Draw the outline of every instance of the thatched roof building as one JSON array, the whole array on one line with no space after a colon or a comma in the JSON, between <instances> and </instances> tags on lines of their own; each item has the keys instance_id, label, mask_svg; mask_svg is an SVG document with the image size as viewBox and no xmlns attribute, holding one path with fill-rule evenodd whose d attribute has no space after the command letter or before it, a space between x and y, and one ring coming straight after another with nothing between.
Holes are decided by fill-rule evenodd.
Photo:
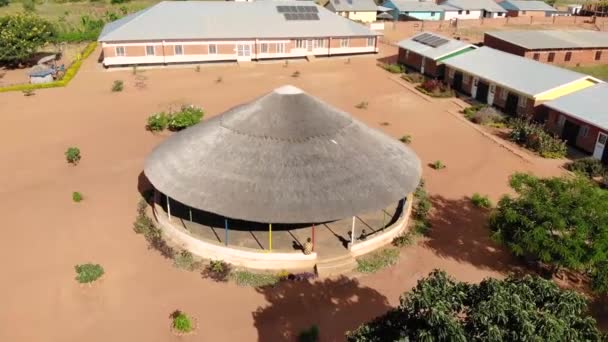
<instances>
[{"instance_id":1,"label":"thatched roof building","mask_svg":"<svg viewBox=\"0 0 608 342\"><path fill-rule=\"evenodd\" d=\"M192 207L231 218L257 222L292 223L325 222L344 218L364 212L381 209L396 202L415 190L421 175L420 161L412 150L400 142L356 120L349 115L292 86L284 86L251 102L236 107L220 115L173 135L157 147L146 160L144 172L156 189L176 200Z\"/></svg>"}]
</instances>

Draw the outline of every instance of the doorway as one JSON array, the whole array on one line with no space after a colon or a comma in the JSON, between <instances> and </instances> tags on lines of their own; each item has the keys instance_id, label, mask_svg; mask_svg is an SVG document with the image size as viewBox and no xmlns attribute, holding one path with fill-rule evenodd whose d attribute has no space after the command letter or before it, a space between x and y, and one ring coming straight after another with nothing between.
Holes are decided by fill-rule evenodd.
<instances>
[{"instance_id":1,"label":"doorway","mask_svg":"<svg viewBox=\"0 0 608 342\"><path fill-rule=\"evenodd\" d=\"M508 115L516 116L517 114L517 107L519 99L517 95L510 92L509 91L505 104L505 113L510 114Z\"/></svg>"},{"instance_id":2,"label":"doorway","mask_svg":"<svg viewBox=\"0 0 608 342\"><path fill-rule=\"evenodd\" d=\"M249 44L238 44L237 47L237 60L242 61L247 61L251 60L251 45Z\"/></svg>"},{"instance_id":3,"label":"doorway","mask_svg":"<svg viewBox=\"0 0 608 342\"><path fill-rule=\"evenodd\" d=\"M488 103L489 84L481 81L478 81L476 95L475 94L475 99L483 103Z\"/></svg>"},{"instance_id":4,"label":"doorway","mask_svg":"<svg viewBox=\"0 0 608 342\"><path fill-rule=\"evenodd\" d=\"M562 131L561 136L562 140L566 141L568 145L575 146L578 135L579 134L580 126L570 121L566 120L565 120Z\"/></svg>"},{"instance_id":5,"label":"doorway","mask_svg":"<svg viewBox=\"0 0 608 342\"><path fill-rule=\"evenodd\" d=\"M604 152L605 150L605 146L608 139L608 134L603 133L599 132L597 140L595 146L593 154L594 159L603 159Z\"/></svg>"},{"instance_id":6,"label":"doorway","mask_svg":"<svg viewBox=\"0 0 608 342\"><path fill-rule=\"evenodd\" d=\"M462 92L463 73L461 72L455 72L452 85L453 89L457 91Z\"/></svg>"}]
</instances>

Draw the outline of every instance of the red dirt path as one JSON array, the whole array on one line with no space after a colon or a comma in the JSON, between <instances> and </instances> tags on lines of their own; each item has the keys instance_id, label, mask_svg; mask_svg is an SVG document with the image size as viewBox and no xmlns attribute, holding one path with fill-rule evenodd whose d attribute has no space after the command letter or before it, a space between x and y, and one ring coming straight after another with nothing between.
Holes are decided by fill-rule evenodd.
<instances>
[{"instance_id":1,"label":"red dirt path","mask_svg":"<svg viewBox=\"0 0 608 342\"><path fill-rule=\"evenodd\" d=\"M305 326L318 322L324 341L341 340L345 330L353 328L398 303L398 296L434 268L442 268L461 280L478 281L487 276L503 276L510 268L511 258L488 240L481 213L470 207L466 198L475 192L488 194L495 200L508 190L507 177L515 171L532 171L543 176L560 174L559 163L533 157L527 162L489 140L444 110L457 108L451 100L429 103L388 78L388 74L376 67L374 57L352 58L350 65L343 60L292 63L286 68L281 64L255 64L246 67L230 66L202 67L200 73L188 68L149 70L142 73L147 78L145 90L136 89L132 71L101 71L92 56L68 88L39 91L35 96L25 97L20 93L0 93L1 136L0 153L2 237L0 241L0 304L0 341L177 341L169 329L169 313L179 308L198 318L199 334L178 340L241 341L277 341L294 335ZM139 198L138 181L146 154L165 138L144 131L145 118L152 113L180 103L192 103L204 107L209 117L290 82L396 137L412 134L413 146L425 164L440 158L448 167L438 172L425 167L424 176L438 211L434 215L435 230L429 240L404 250L398 266L360 279L327 280L322 283L291 285L267 291L215 283L195 273L178 270L156 252L148 249L143 238L133 233L131 226ZM107 272L101 282L90 287L76 284L73 265L88 262L102 263ZM63 154L69 146L79 146L84 157L78 167L67 166ZM112 81L118 79L126 81L123 93L110 93ZM81 191L86 199L78 204L71 202L71 191ZM353 108L360 101L370 102L367 111ZM302 74L299 78L289 77L296 69ZM224 81L216 85L215 81L220 75Z\"/></svg>"}]
</instances>

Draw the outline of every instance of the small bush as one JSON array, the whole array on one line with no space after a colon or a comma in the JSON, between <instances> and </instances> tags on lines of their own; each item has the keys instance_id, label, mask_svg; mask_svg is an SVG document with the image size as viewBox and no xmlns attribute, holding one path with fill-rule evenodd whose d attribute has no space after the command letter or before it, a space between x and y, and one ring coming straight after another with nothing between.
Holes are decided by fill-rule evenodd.
<instances>
[{"instance_id":1,"label":"small bush","mask_svg":"<svg viewBox=\"0 0 608 342\"><path fill-rule=\"evenodd\" d=\"M77 165L81 159L81 154L79 148L75 147L69 147L64 154L68 163L75 165Z\"/></svg>"},{"instance_id":2,"label":"small bush","mask_svg":"<svg viewBox=\"0 0 608 342\"><path fill-rule=\"evenodd\" d=\"M436 170L438 170L446 168L446 165L440 160L436 160L436 161L430 164L430 167Z\"/></svg>"},{"instance_id":3,"label":"small bush","mask_svg":"<svg viewBox=\"0 0 608 342\"><path fill-rule=\"evenodd\" d=\"M157 132L162 131L168 127L170 116L168 115L164 112L160 112L160 113L153 114L152 116L148 117L146 128L148 130L152 132Z\"/></svg>"},{"instance_id":4,"label":"small bush","mask_svg":"<svg viewBox=\"0 0 608 342\"><path fill-rule=\"evenodd\" d=\"M355 106L355 107L359 109L367 109L368 107L368 103L367 101L363 101L359 103Z\"/></svg>"},{"instance_id":5,"label":"small bush","mask_svg":"<svg viewBox=\"0 0 608 342\"><path fill-rule=\"evenodd\" d=\"M211 260L209 264L205 268L202 273L203 277L208 278L220 282L224 282L228 281L231 272L231 268L230 264L220 260Z\"/></svg>"},{"instance_id":6,"label":"small bush","mask_svg":"<svg viewBox=\"0 0 608 342\"><path fill-rule=\"evenodd\" d=\"M432 204L428 197L428 193L427 193L425 188L425 184L422 179L414 194L414 198L413 215L414 219L420 220L422 221L426 221L429 213L432 208Z\"/></svg>"},{"instance_id":7,"label":"small bush","mask_svg":"<svg viewBox=\"0 0 608 342\"><path fill-rule=\"evenodd\" d=\"M240 286L249 286L258 288L263 287L273 286L279 282L279 280L276 275L270 274L258 273L254 273L244 270L240 270L231 273L231 278Z\"/></svg>"},{"instance_id":8,"label":"small bush","mask_svg":"<svg viewBox=\"0 0 608 342\"><path fill-rule=\"evenodd\" d=\"M88 264L77 265L74 267L77 274L76 279L79 283L90 283L100 278L104 274L104 270L102 266L97 264L86 263Z\"/></svg>"},{"instance_id":9,"label":"small bush","mask_svg":"<svg viewBox=\"0 0 608 342\"><path fill-rule=\"evenodd\" d=\"M25 89L27 90L23 90L22 92L24 96L28 97L36 95L35 91L32 89Z\"/></svg>"},{"instance_id":10,"label":"small bush","mask_svg":"<svg viewBox=\"0 0 608 342\"><path fill-rule=\"evenodd\" d=\"M472 114L470 120L477 124L497 127L504 126L506 121L504 116L498 111L491 107L487 106L480 109Z\"/></svg>"},{"instance_id":11,"label":"small bush","mask_svg":"<svg viewBox=\"0 0 608 342\"><path fill-rule=\"evenodd\" d=\"M182 250L181 252L174 256L174 266L178 268L186 270L191 271L199 267L199 263L194 259L194 256L190 252L186 250Z\"/></svg>"},{"instance_id":12,"label":"small bush","mask_svg":"<svg viewBox=\"0 0 608 342\"><path fill-rule=\"evenodd\" d=\"M145 199L143 199L138 203L137 216L133 226L134 231L138 234L143 234L150 247L157 250L164 256L171 259L175 257L175 252L173 248L167 244L162 235L162 231L156 226L151 218L146 214L147 203Z\"/></svg>"},{"instance_id":13,"label":"small bush","mask_svg":"<svg viewBox=\"0 0 608 342\"><path fill-rule=\"evenodd\" d=\"M415 219L413 222L412 232L417 235L420 235L427 236L430 234L431 230L431 225L427 219Z\"/></svg>"},{"instance_id":14,"label":"small bush","mask_svg":"<svg viewBox=\"0 0 608 342\"><path fill-rule=\"evenodd\" d=\"M111 4L121 4L131 1L129 0L111 0L111 2L110 0Z\"/></svg>"},{"instance_id":15,"label":"small bush","mask_svg":"<svg viewBox=\"0 0 608 342\"><path fill-rule=\"evenodd\" d=\"M399 139L402 143L409 144L412 142L412 138L411 135L404 135Z\"/></svg>"},{"instance_id":16,"label":"small bush","mask_svg":"<svg viewBox=\"0 0 608 342\"><path fill-rule=\"evenodd\" d=\"M396 264L399 258L399 249L388 248L362 257L357 259L357 271L364 273L374 273L380 270L391 266Z\"/></svg>"},{"instance_id":17,"label":"small bush","mask_svg":"<svg viewBox=\"0 0 608 342\"><path fill-rule=\"evenodd\" d=\"M111 90L113 92L121 92L124 88L124 82L121 80L115 80L113 83Z\"/></svg>"},{"instance_id":18,"label":"small bush","mask_svg":"<svg viewBox=\"0 0 608 342\"><path fill-rule=\"evenodd\" d=\"M175 331L179 333L188 333L193 331L194 327L193 323L191 319L188 315L181 311L178 310L171 314L172 322L172 326Z\"/></svg>"},{"instance_id":19,"label":"small bush","mask_svg":"<svg viewBox=\"0 0 608 342\"><path fill-rule=\"evenodd\" d=\"M298 342L318 342L319 340L319 329L317 325L313 325L308 329L303 330L298 336Z\"/></svg>"},{"instance_id":20,"label":"small bush","mask_svg":"<svg viewBox=\"0 0 608 342\"><path fill-rule=\"evenodd\" d=\"M415 243L416 239L416 235L412 232L409 232L405 233L405 232L397 236L392 240L392 245L396 247L404 247L409 246Z\"/></svg>"},{"instance_id":21,"label":"small bush","mask_svg":"<svg viewBox=\"0 0 608 342\"><path fill-rule=\"evenodd\" d=\"M380 125L383 126L390 126L390 122L381 122Z\"/></svg>"},{"instance_id":22,"label":"small bush","mask_svg":"<svg viewBox=\"0 0 608 342\"><path fill-rule=\"evenodd\" d=\"M423 74L413 72L409 72L401 76L402 79L410 83L417 84L421 83L425 81L425 78Z\"/></svg>"},{"instance_id":23,"label":"small bush","mask_svg":"<svg viewBox=\"0 0 608 342\"><path fill-rule=\"evenodd\" d=\"M77 203L82 201L84 199L81 193L77 192L73 192L72 197L73 201Z\"/></svg>"},{"instance_id":24,"label":"small bush","mask_svg":"<svg viewBox=\"0 0 608 342\"><path fill-rule=\"evenodd\" d=\"M223 79L220 75L215 81L215 83L219 83L218 84L223 82Z\"/></svg>"},{"instance_id":25,"label":"small bush","mask_svg":"<svg viewBox=\"0 0 608 342\"><path fill-rule=\"evenodd\" d=\"M589 178L592 178L604 175L605 173L605 169L601 161L597 159L593 158L583 158L567 164L566 168L571 171L582 175Z\"/></svg>"},{"instance_id":26,"label":"small bush","mask_svg":"<svg viewBox=\"0 0 608 342\"><path fill-rule=\"evenodd\" d=\"M291 76L291 77L296 78L298 78L300 76L300 72L299 71L295 71Z\"/></svg>"},{"instance_id":27,"label":"small bush","mask_svg":"<svg viewBox=\"0 0 608 342\"><path fill-rule=\"evenodd\" d=\"M196 71L194 72L200 72L201 70L201 69L200 65L197 65L194 70Z\"/></svg>"},{"instance_id":28,"label":"small bush","mask_svg":"<svg viewBox=\"0 0 608 342\"><path fill-rule=\"evenodd\" d=\"M488 197L489 196L483 195L478 194L480 193L474 193L471 198L471 201L473 205L479 208L483 208L487 209L492 207L492 203Z\"/></svg>"},{"instance_id":29,"label":"small bush","mask_svg":"<svg viewBox=\"0 0 608 342\"><path fill-rule=\"evenodd\" d=\"M203 117L204 113L202 109L194 106L182 106L180 111L171 114L168 123L168 128L173 131L178 131L194 125L199 123Z\"/></svg>"},{"instance_id":30,"label":"small bush","mask_svg":"<svg viewBox=\"0 0 608 342\"><path fill-rule=\"evenodd\" d=\"M398 64L380 64L381 67L387 71L391 73L399 74L404 72L404 68L402 65Z\"/></svg>"},{"instance_id":31,"label":"small bush","mask_svg":"<svg viewBox=\"0 0 608 342\"><path fill-rule=\"evenodd\" d=\"M441 81L429 79L429 80L424 81L421 85L416 87L416 89L429 96L434 97L443 98L455 96L453 90L447 85Z\"/></svg>"},{"instance_id":32,"label":"small bush","mask_svg":"<svg viewBox=\"0 0 608 342\"><path fill-rule=\"evenodd\" d=\"M464 109L463 111L465 118L469 119L467 120L472 120L475 114L482 109L488 107L488 105L486 104L477 104L472 106L471 106Z\"/></svg>"},{"instance_id":33,"label":"small bush","mask_svg":"<svg viewBox=\"0 0 608 342\"><path fill-rule=\"evenodd\" d=\"M567 150L566 143L558 138L546 132L541 125L531 123L522 119L519 119L511 121L510 126L512 129L510 136L511 140L533 151L538 153L545 158L562 158L566 156Z\"/></svg>"}]
</instances>

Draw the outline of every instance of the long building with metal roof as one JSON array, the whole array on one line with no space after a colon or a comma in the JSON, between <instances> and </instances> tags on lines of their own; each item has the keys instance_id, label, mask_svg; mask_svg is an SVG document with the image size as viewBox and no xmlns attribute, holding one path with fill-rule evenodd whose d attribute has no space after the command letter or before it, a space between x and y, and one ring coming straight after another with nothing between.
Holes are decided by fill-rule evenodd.
<instances>
[{"instance_id":1,"label":"long building with metal roof","mask_svg":"<svg viewBox=\"0 0 608 342\"><path fill-rule=\"evenodd\" d=\"M581 65L604 64L608 63L608 32L585 30L515 30L513 31L494 31L486 32L484 38L484 45L510 53L548 63L563 65Z\"/></svg>"},{"instance_id":2,"label":"long building with metal roof","mask_svg":"<svg viewBox=\"0 0 608 342\"><path fill-rule=\"evenodd\" d=\"M310 55L323 56L377 52L377 33L364 26L335 14L325 8L308 2L294 1L221 2L217 1L164 1L148 8L107 24L102 31L98 40L102 43L104 65L160 64L231 60L246 61L273 58L305 57Z\"/></svg>"}]
</instances>

